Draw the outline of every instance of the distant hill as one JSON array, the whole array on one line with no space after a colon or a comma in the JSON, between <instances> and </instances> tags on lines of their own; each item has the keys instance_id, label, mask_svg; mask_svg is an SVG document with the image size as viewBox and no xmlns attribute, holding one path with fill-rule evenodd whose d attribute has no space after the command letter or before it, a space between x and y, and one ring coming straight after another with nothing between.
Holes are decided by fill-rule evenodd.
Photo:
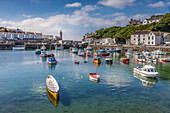
<instances>
[{"instance_id":1,"label":"distant hill","mask_svg":"<svg viewBox=\"0 0 170 113\"><path fill-rule=\"evenodd\" d=\"M115 26L108 28L102 28L98 30L96 30L95 34L89 37L89 38L93 37L97 39L101 38L105 38L109 37L114 38L122 38L129 39L131 35L134 31L141 30L148 30L157 31L166 32L170 32L170 13L166 13L168 14L163 15L162 19L158 22L157 23L155 22L150 24L137 26L133 26L119 27Z\"/></svg>"}]
</instances>

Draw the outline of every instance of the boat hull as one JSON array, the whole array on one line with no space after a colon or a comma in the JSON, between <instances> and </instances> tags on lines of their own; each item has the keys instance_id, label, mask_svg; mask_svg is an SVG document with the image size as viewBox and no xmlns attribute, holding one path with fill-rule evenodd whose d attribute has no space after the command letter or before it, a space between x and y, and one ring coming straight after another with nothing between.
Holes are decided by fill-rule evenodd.
<instances>
[{"instance_id":1,"label":"boat hull","mask_svg":"<svg viewBox=\"0 0 170 113\"><path fill-rule=\"evenodd\" d=\"M150 73L145 73L145 72L138 70L140 69L134 68L133 70L134 74L138 74L143 76L146 77L154 78L158 76L158 73L152 73L148 74Z\"/></svg>"},{"instance_id":2,"label":"boat hull","mask_svg":"<svg viewBox=\"0 0 170 113\"><path fill-rule=\"evenodd\" d=\"M101 60L93 60L93 64L94 63L100 64L101 62Z\"/></svg>"}]
</instances>

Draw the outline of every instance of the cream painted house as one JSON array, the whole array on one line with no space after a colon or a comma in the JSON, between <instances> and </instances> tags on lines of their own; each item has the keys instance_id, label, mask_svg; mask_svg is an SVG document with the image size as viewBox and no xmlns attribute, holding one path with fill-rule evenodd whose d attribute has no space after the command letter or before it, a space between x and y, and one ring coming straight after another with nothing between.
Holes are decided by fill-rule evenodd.
<instances>
[{"instance_id":1,"label":"cream painted house","mask_svg":"<svg viewBox=\"0 0 170 113\"><path fill-rule=\"evenodd\" d=\"M131 44L138 45L154 45L152 46L156 45L160 45L163 44L163 32L156 32L148 30L143 30L139 31L135 31L135 32L131 34Z\"/></svg>"}]
</instances>

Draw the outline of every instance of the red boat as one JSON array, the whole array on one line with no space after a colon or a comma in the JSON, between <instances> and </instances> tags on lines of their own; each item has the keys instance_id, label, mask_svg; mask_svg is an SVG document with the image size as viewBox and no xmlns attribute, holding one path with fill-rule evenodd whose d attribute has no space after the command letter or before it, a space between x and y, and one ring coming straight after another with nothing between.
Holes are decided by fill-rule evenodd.
<instances>
[{"instance_id":1,"label":"red boat","mask_svg":"<svg viewBox=\"0 0 170 113\"><path fill-rule=\"evenodd\" d=\"M75 60L74 62L75 64L79 64L79 61Z\"/></svg>"},{"instance_id":2,"label":"red boat","mask_svg":"<svg viewBox=\"0 0 170 113\"><path fill-rule=\"evenodd\" d=\"M54 54L47 54L47 57L54 57Z\"/></svg>"},{"instance_id":3,"label":"red boat","mask_svg":"<svg viewBox=\"0 0 170 113\"><path fill-rule=\"evenodd\" d=\"M110 53L100 53L101 56L109 56Z\"/></svg>"},{"instance_id":4,"label":"red boat","mask_svg":"<svg viewBox=\"0 0 170 113\"><path fill-rule=\"evenodd\" d=\"M158 61L161 62L170 62L170 58L159 58Z\"/></svg>"},{"instance_id":5,"label":"red boat","mask_svg":"<svg viewBox=\"0 0 170 113\"><path fill-rule=\"evenodd\" d=\"M129 59L127 58L120 58L120 61L125 62L129 62Z\"/></svg>"},{"instance_id":6,"label":"red boat","mask_svg":"<svg viewBox=\"0 0 170 113\"><path fill-rule=\"evenodd\" d=\"M100 75L96 73L89 73L89 79L93 81L96 81L100 80Z\"/></svg>"}]
</instances>

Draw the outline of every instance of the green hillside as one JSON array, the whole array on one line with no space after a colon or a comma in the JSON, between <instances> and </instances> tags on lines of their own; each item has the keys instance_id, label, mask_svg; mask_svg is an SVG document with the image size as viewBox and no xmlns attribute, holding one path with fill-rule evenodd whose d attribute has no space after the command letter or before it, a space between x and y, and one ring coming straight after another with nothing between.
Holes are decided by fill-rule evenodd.
<instances>
[{"instance_id":1,"label":"green hillside","mask_svg":"<svg viewBox=\"0 0 170 113\"><path fill-rule=\"evenodd\" d=\"M115 38L123 38L127 39L131 37L130 36L134 31L141 30L150 30L155 31L170 32L170 13L166 13L168 14L165 14L161 20L157 23L154 22L154 23L149 24L145 25L135 26L119 27L113 26L113 27L102 29L104 28L102 28L98 30L96 30L95 34L90 37L90 38L93 37L97 39L100 38L104 38L108 37Z\"/></svg>"}]
</instances>

